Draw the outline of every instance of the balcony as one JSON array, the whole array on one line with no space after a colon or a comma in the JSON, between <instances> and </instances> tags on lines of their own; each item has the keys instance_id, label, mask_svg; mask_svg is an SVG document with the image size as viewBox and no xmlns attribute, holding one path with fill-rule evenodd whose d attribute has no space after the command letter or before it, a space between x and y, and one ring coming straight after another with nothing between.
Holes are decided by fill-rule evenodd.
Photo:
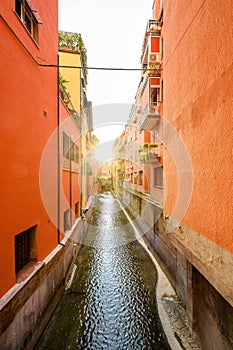
<instances>
[{"instance_id":1,"label":"balcony","mask_svg":"<svg viewBox=\"0 0 233 350\"><path fill-rule=\"evenodd\" d=\"M161 66L160 62L157 62L153 63L153 62L149 64L145 64L143 68L143 75L145 76L146 72L149 77L159 77L160 79L161 75Z\"/></svg>"},{"instance_id":2,"label":"balcony","mask_svg":"<svg viewBox=\"0 0 233 350\"><path fill-rule=\"evenodd\" d=\"M153 164L158 163L158 162L160 158L158 144L143 143L145 144L139 149L140 157L140 163L149 164Z\"/></svg>"},{"instance_id":3,"label":"balcony","mask_svg":"<svg viewBox=\"0 0 233 350\"><path fill-rule=\"evenodd\" d=\"M145 164L154 164L158 163L161 157L157 154L153 153L149 151L146 153L141 155L140 159L140 163Z\"/></svg>"},{"instance_id":4,"label":"balcony","mask_svg":"<svg viewBox=\"0 0 233 350\"><path fill-rule=\"evenodd\" d=\"M147 33L152 32L153 32L153 33L157 31L158 32L160 33L160 22L156 20L150 20L147 22L146 31Z\"/></svg>"},{"instance_id":5,"label":"balcony","mask_svg":"<svg viewBox=\"0 0 233 350\"><path fill-rule=\"evenodd\" d=\"M153 20L149 20L146 27L145 35L142 47L141 60L142 61L145 54L146 50L148 46L148 37L152 37L151 36L155 37L160 37L161 31L159 25L159 21Z\"/></svg>"},{"instance_id":6,"label":"balcony","mask_svg":"<svg viewBox=\"0 0 233 350\"><path fill-rule=\"evenodd\" d=\"M157 126L158 126L161 117L160 110L160 102L154 102L156 103L151 103L145 107L141 115L140 124L140 129L143 130L151 130Z\"/></svg>"},{"instance_id":7,"label":"balcony","mask_svg":"<svg viewBox=\"0 0 233 350\"><path fill-rule=\"evenodd\" d=\"M149 77L160 77L161 75L161 67L160 63L152 63L150 64L149 64L147 69L147 73Z\"/></svg>"}]
</instances>

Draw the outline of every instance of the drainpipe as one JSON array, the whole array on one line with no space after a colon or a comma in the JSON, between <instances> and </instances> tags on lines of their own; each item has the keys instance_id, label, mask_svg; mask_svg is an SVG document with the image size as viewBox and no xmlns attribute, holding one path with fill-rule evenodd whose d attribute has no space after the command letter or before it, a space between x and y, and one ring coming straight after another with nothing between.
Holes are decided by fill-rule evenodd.
<instances>
[{"instance_id":1,"label":"drainpipe","mask_svg":"<svg viewBox=\"0 0 233 350\"><path fill-rule=\"evenodd\" d=\"M61 208L60 201L60 193L61 177L60 170L61 172L60 161L60 106L59 87L59 56L58 54L57 61L57 158L58 156L57 165L57 180L58 184L57 191L57 241L59 245L65 246L60 240L60 206Z\"/></svg>"}]
</instances>

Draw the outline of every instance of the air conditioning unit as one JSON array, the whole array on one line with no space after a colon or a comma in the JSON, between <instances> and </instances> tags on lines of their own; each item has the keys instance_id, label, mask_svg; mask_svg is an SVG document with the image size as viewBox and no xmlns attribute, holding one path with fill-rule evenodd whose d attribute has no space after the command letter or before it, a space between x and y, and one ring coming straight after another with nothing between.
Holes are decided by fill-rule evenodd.
<instances>
[{"instance_id":1,"label":"air conditioning unit","mask_svg":"<svg viewBox=\"0 0 233 350\"><path fill-rule=\"evenodd\" d=\"M150 54L149 60L151 61L149 62L156 63L161 61L161 55L158 53L153 53L155 54Z\"/></svg>"},{"instance_id":2,"label":"air conditioning unit","mask_svg":"<svg viewBox=\"0 0 233 350\"><path fill-rule=\"evenodd\" d=\"M157 55L155 54L150 54L150 56L149 61L154 63L157 62Z\"/></svg>"}]
</instances>

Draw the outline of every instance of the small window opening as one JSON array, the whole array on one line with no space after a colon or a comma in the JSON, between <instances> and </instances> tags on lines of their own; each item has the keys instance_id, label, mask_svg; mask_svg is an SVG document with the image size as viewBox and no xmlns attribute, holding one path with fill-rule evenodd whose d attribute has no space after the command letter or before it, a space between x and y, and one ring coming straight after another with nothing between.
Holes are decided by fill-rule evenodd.
<instances>
[{"instance_id":1,"label":"small window opening","mask_svg":"<svg viewBox=\"0 0 233 350\"><path fill-rule=\"evenodd\" d=\"M15 0L15 11L18 16L25 27L29 33L36 43L38 43L38 24L42 22L39 15L34 7L30 9L30 4L29 4L24 0Z\"/></svg>"},{"instance_id":2,"label":"small window opening","mask_svg":"<svg viewBox=\"0 0 233 350\"><path fill-rule=\"evenodd\" d=\"M64 214L64 232L70 229L71 227L70 213L70 209L69 209L65 211Z\"/></svg>"},{"instance_id":3,"label":"small window opening","mask_svg":"<svg viewBox=\"0 0 233 350\"><path fill-rule=\"evenodd\" d=\"M36 232L37 226L34 226L20 233L15 236L15 269L16 275L27 265L31 262L36 261L37 261L37 253L36 236Z\"/></svg>"},{"instance_id":4,"label":"small window opening","mask_svg":"<svg viewBox=\"0 0 233 350\"><path fill-rule=\"evenodd\" d=\"M79 216L79 202L76 202L75 205L75 218L78 218Z\"/></svg>"}]
</instances>

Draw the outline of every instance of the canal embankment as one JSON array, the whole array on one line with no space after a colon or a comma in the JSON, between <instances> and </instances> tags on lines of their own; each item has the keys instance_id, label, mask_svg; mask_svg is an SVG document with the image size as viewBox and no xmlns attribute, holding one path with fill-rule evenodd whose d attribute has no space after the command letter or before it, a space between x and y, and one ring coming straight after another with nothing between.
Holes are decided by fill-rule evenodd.
<instances>
[{"instance_id":1,"label":"canal embankment","mask_svg":"<svg viewBox=\"0 0 233 350\"><path fill-rule=\"evenodd\" d=\"M174 289L157 261L156 256L151 250L147 242L137 226L138 221L134 222L122 204L121 205L135 232L135 236L152 260L156 268L158 276L156 291L156 295L157 307L160 319L169 344L172 350L201 350L202 348L198 336L192 329L189 323L184 306L180 300ZM133 217L135 220L135 215Z\"/></svg>"},{"instance_id":2,"label":"canal embankment","mask_svg":"<svg viewBox=\"0 0 233 350\"><path fill-rule=\"evenodd\" d=\"M0 303L0 316L1 320L0 327L0 348L6 350L31 350L35 345L43 330L58 304L64 292L67 277L80 248L83 232L83 220L77 219L71 230L66 232L64 239L61 242L51 253L47 258L33 265L21 281L18 282L9 292L5 294Z\"/></svg>"}]
</instances>

